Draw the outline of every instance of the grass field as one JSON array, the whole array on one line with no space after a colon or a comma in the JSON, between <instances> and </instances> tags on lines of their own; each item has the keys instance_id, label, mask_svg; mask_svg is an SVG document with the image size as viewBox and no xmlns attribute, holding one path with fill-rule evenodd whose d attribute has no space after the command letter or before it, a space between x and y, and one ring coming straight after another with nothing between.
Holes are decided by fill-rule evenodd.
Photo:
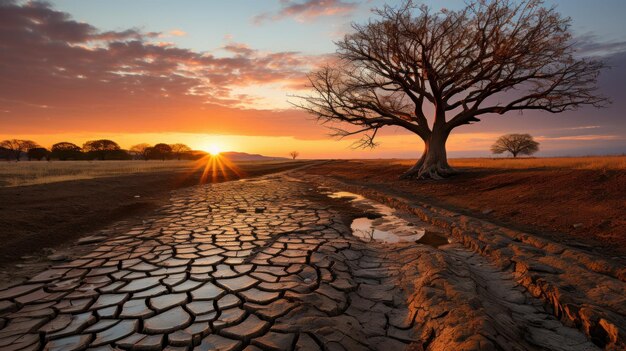
<instances>
[{"instance_id":1,"label":"grass field","mask_svg":"<svg viewBox=\"0 0 626 351\"><path fill-rule=\"evenodd\" d=\"M198 168L204 168L200 161L181 161L170 160L166 161L40 161L0 162L0 186L8 187L52 183L57 182L136 174L140 173L189 171ZM247 168L251 166L256 167L265 164L272 166L285 161L240 161L235 164L239 167Z\"/></svg>"},{"instance_id":2,"label":"grass field","mask_svg":"<svg viewBox=\"0 0 626 351\"><path fill-rule=\"evenodd\" d=\"M511 169L574 169L597 170L626 170L626 156L591 156L587 157L530 158L453 158L448 161L453 167L486 168ZM404 160L396 162L406 166L414 164L416 160Z\"/></svg>"},{"instance_id":3,"label":"grass field","mask_svg":"<svg viewBox=\"0 0 626 351\"><path fill-rule=\"evenodd\" d=\"M152 172L175 171L186 171L198 166L198 161L175 161L168 161L38 161L0 162L0 186L17 186L49 183L74 180ZM599 170L626 170L626 156L598 156L594 157L529 158L462 158L450 159L450 164L455 167L464 168L513 169L576 169ZM275 163L281 161L249 161L236 163L243 167L248 164ZM416 160L394 160L393 163L410 166Z\"/></svg>"},{"instance_id":4,"label":"grass field","mask_svg":"<svg viewBox=\"0 0 626 351\"><path fill-rule=\"evenodd\" d=\"M0 186L15 186L39 184L73 180L85 179L150 172L186 170L193 167L195 161L74 161L22 161L18 162L0 162Z\"/></svg>"}]
</instances>

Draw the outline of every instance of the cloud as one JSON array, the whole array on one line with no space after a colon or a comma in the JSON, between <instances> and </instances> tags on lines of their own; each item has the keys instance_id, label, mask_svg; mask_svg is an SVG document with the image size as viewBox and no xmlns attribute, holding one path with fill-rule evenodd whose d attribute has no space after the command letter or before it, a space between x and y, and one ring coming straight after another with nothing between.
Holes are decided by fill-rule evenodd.
<instances>
[{"instance_id":1,"label":"cloud","mask_svg":"<svg viewBox=\"0 0 626 351\"><path fill-rule=\"evenodd\" d=\"M624 139L624 136L614 135L604 135L590 134L588 135L581 135L561 136L555 137L541 136L537 137L537 140L544 141L550 140L567 141L584 141L607 140L617 140Z\"/></svg>"},{"instance_id":2,"label":"cloud","mask_svg":"<svg viewBox=\"0 0 626 351\"><path fill-rule=\"evenodd\" d=\"M188 34L184 31L179 29L176 29L169 31L169 34L173 36L182 37L180 36L185 36Z\"/></svg>"},{"instance_id":3,"label":"cloud","mask_svg":"<svg viewBox=\"0 0 626 351\"><path fill-rule=\"evenodd\" d=\"M603 126L593 125L589 125L587 126L580 126L565 128L567 130L579 130L596 129L600 128Z\"/></svg>"},{"instance_id":4,"label":"cloud","mask_svg":"<svg viewBox=\"0 0 626 351\"><path fill-rule=\"evenodd\" d=\"M249 45L242 43L238 43L230 42L224 46L223 49L227 51L238 55L247 56L251 56L255 51L248 46Z\"/></svg>"},{"instance_id":5,"label":"cloud","mask_svg":"<svg viewBox=\"0 0 626 351\"><path fill-rule=\"evenodd\" d=\"M579 36L573 39L576 49L576 54L580 56L606 56L626 51L626 41L612 41L608 42L604 41L600 41L597 35L590 32Z\"/></svg>"},{"instance_id":6,"label":"cloud","mask_svg":"<svg viewBox=\"0 0 626 351\"><path fill-rule=\"evenodd\" d=\"M303 113L294 111L278 112L257 110L263 100L263 87L296 87L303 81L304 73L320 58L293 52L261 52L243 44L231 43L224 48L231 54L223 57L207 52L198 52L177 47L172 43L159 41L162 33L143 32L137 29L104 32L87 23L75 22L68 14L54 10L49 4L41 2L1 2L0 7L0 89L0 104L4 112L0 118L3 132L8 133L102 130L131 132L173 130L235 132L246 135L257 133L268 135L306 135L304 126L312 126ZM240 88L259 89L258 94L241 94Z\"/></svg>"},{"instance_id":7,"label":"cloud","mask_svg":"<svg viewBox=\"0 0 626 351\"><path fill-rule=\"evenodd\" d=\"M306 22L311 21L319 17L341 15L349 14L357 9L359 5L356 3L339 0L305 0L302 2L298 2L290 0L280 0L281 8L277 13L265 13L255 16L252 21L256 24L261 24L269 20L280 20L288 17L292 17L301 22Z\"/></svg>"}]
</instances>

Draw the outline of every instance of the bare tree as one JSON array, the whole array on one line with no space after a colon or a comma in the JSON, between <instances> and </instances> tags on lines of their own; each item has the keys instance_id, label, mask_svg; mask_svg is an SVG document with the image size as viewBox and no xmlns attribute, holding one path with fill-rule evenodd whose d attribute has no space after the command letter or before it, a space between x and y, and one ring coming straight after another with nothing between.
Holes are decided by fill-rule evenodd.
<instances>
[{"instance_id":1,"label":"bare tree","mask_svg":"<svg viewBox=\"0 0 626 351\"><path fill-rule=\"evenodd\" d=\"M491 150L493 154L500 154L508 152L515 158L518 154L527 155L531 155L539 151L539 143L535 141L531 135L527 134L508 134L502 136L492 145Z\"/></svg>"},{"instance_id":2,"label":"bare tree","mask_svg":"<svg viewBox=\"0 0 626 351\"><path fill-rule=\"evenodd\" d=\"M30 140L14 139L8 139L0 142L0 146L10 151L17 162L19 161L22 153L26 152L30 149L40 147L36 142Z\"/></svg>"},{"instance_id":3,"label":"bare tree","mask_svg":"<svg viewBox=\"0 0 626 351\"><path fill-rule=\"evenodd\" d=\"M178 143L170 145L171 149L171 151L175 156L178 160L180 160L182 155L186 154L192 151L192 149L188 146L184 144L180 143Z\"/></svg>"},{"instance_id":4,"label":"bare tree","mask_svg":"<svg viewBox=\"0 0 626 351\"><path fill-rule=\"evenodd\" d=\"M313 94L301 98L296 105L316 116L320 122L328 125L339 138L361 133L365 135L356 145L374 147L377 132L385 126L399 126L419 136L426 143L423 154L417 163L404 174L404 178L440 178L456 173L448 164L445 144L452 130L457 127L479 121L486 114L504 114L510 111L539 110L557 113L587 105L604 106L608 99L595 94L597 77L604 65L600 61L576 58L569 29L570 19L564 18L553 8L544 8L542 0L523 0L516 2L505 0L471 0L462 10L433 12L426 6L417 6L407 0L398 8L386 6L375 11L379 17L363 25L353 24L354 32L338 42L335 61L308 75ZM356 126L347 129L333 122L344 122Z\"/></svg>"},{"instance_id":5,"label":"bare tree","mask_svg":"<svg viewBox=\"0 0 626 351\"><path fill-rule=\"evenodd\" d=\"M151 146L149 144L145 143L139 143L141 144L134 145L129 149L129 153L134 154L142 159L147 161L149 158L149 154L151 150Z\"/></svg>"},{"instance_id":6,"label":"bare tree","mask_svg":"<svg viewBox=\"0 0 626 351\"><path fill-rule=\"evenodd\" d=\"M292 158L294 160L301 154L297 151L291 151L289 154Z\"/></svg>"}]
</instances>

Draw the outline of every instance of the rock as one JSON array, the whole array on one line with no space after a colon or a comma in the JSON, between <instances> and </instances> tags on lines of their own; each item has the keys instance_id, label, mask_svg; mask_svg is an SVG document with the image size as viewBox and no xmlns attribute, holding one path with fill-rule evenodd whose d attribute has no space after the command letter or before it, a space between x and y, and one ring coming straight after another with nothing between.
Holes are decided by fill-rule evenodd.
<instances>
[{"instance_id":1,"label":"rock","mask_svg":"<svg viewBox=\"0 0 626 351\"><path fill-rule=\"evenodd\" d=\"M584 225L581 223L576 223L571 226L575 229L582 227Z\"/></svg>"},{"instance_id":2,"label":"rock","mask_svg":"<svg viewBox=\"0 0 626 351\"><path fill-rule=\"evenodd\" d=\"M494 213L494 210L489 208L488 209L484 209L482 212L482 214L487 215L492 213L493 211Z\"/></svg>"},{"instance_id":3,"label":"rock","mask_svg":"<svg viewBox=\"0 0 626 351\"><path fill-rule=\"evenodd\" d=\"M541 272L545 273L558 274L562 273L562 271L561 270L551 266L543 264L537 263L533 263L528 265L528 269L532 271Z\"/></svg>"},{"instance_id":4,"label":"rock","mask_svg":"<svg viewBox=\"0 0 626 351\"><path fill-rule=\"evenodd\" d=\"M61 254L54 254L47 256L47 258L48 260L56 262L65 261L69 260L69 258L67 255Z\"/></svg>"},{"instance_id":5,"label":"rock","mask_svg":"<svg viewBox=\"0 0 626 351\"><path fill-rule=\"evenodd\" d=\"M84 237L78 240L78 244L80 245L84 245L89 244L101 242L107 239L105 236L86 236L88 237Z\"/></svg>"}]
</instances>

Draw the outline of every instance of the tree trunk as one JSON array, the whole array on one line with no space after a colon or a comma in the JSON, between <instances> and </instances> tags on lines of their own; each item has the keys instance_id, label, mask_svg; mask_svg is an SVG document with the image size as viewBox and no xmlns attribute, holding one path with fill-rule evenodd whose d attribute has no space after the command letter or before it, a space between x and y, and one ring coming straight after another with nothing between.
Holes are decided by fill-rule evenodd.
<instances>
[{"instance_id":1,"label":"tree trunk","mask_svg":"<svg viewBox=\"0 0 626 351\"><path fill-rule=\"evenodd\" d=\"M421 157L414 166L413 166L400 177L402 179L442 179L457 173L457 171L448 165L445 145L450 132L443 130L434 130L428 139L424 140L425 148Z\"/></svg>"}]
</instances>

